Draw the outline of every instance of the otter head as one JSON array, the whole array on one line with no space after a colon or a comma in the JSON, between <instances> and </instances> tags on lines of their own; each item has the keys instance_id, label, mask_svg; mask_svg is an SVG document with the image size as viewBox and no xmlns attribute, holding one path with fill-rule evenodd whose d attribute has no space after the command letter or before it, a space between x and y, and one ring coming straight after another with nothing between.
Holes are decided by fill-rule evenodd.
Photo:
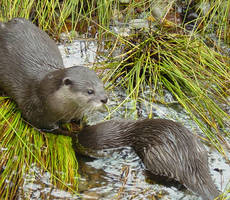
<instances>
[{"instance_id":1,"label":"otter head","mask_svg":"<svg viewBox=\"0 0 230 200\"><path fill-rule=\"evenodd\" d=\"M102 82L98 77L94 71L89 69L90 68L79 66L73 66L75 67L68 68L66 73L66 77L63 78L63 88L67 88L71 95L69 98L81 106L85 106L90 107L90 108L95 110L100 108L105 104L107 103L108 99L108 98L104 90L104 87Z\"/></svg>"},{"instance_id":2,"label":"otter head","mask_svg":"<svg viewBox=\"0 0 230 200\"><path fill-rule=\"evenodd\" d=\"M59 84L58 82L59 87L53 93L49 94L48 100L48 107L52 113L62 118L62 121L69 121L72 119L82 119L83 115L94 110L100 109L108 102L108 98L104 90L103 83L98 77L95 72L86 67L78 66L74 66L70 68L63 69L62 73L59 72L58 78L56 77L51 79L59 79ZM56 76L52 74L51 76Z\"/></svg>"}]
</instances>

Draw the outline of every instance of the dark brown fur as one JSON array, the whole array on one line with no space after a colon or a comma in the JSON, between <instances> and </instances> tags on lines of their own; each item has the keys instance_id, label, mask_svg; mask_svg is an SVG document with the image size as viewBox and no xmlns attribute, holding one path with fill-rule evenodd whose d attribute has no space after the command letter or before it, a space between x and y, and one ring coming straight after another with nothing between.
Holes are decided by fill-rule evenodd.
<instances>
[{"instance_id":1,"label":"dark brown fur","mask_svg":"<svg viewBox=\"0 0 230 200\"><path fill-rule=\"evenodd\" d=\"M73 119L78 120L87 112L106 103L107 99L102 83L97 76L94 71L82 66L76 66L69 68L64 68L61 55L54 41L50 39L46 33L40 30L28 20L20 18L16 18L6 23L0 23L0 88L8 95L14 99L26 120L37 128L49 131L59 130L59 123L67 122ZM89 91L94 91L90 95Z\"/></svg>"},{"instance_id":2,"label":"dark brown fur","mask_svg":"<svg viewBox=\"0 0 230 200\"><path fill-rule=\"evenodd\" d=\"M96 125L87 127L81 131L78 137L80 144L87 148L98 150L121 147L131 146L142 160L148 170L153 174L171 178L181 183L194 192L199 194L205 200L211 200L218 196L219 192L213 182L209 172L207 151L201 142L186 128L180 124L170 120L160 119L143 119L145 120L129 121L109 121L97 124Z\"/></svg>"}]
</instances>

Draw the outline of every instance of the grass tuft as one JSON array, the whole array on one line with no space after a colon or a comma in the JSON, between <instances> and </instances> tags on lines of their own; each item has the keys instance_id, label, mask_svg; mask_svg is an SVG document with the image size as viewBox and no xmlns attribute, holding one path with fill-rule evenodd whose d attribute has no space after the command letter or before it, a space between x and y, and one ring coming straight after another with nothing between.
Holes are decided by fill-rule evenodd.
<instances>
[{"instance_id":1,"label":"grass tuft","mask_svg":"<svg viewBox=\"0 0 230 200\"><path fill-rule=\"evenodd\" d=\"M0 190L1 198L9 199L13 199L17 196L19 187L23 186L26 174L31 174L30 170L32 166L39 168L39 176L42 177L45 172L50 172L50 178L49 182L55 187L77 193L78 185L78 172L77 174L78 165L72 145L71 138L42 133L27 125L23 120L20 113L16 108L15 104L8 98L4 97L0 97L0 105L1 103L0 112L0 152L1 150L0 159L0 170L1 175L0 184ZM38 177L38 174L34 175Z\"/></svg>"},{"instance_id":2,"label":"grass tuft","mask_svg":"<svg viewBox=\"0 0 230 200\"><path fill-rule=\"evenodd\" d=\"M225 155L224 149L221 144L230 149L230 147L224 137L230 137L230 135L225 129L228 125L230 117L223 105L229 105L228 99L230 92L230 69L229 58L225 57L211 49L207 47L205 43L196 38L190 38L190 36L171 34L164 34L157 32L151 33L140 33L133 35L129 41L132 45L126 44L125 52L121 57L121 62L113 61L102 68L111 68L104 79L112 81L113 88L119 85L127 88L127 93L136 101L140 100L140 95L151 102L159 101L155 98L157 94L164 96L164 89L169 90L174 96L179 104L181 104L199 126L205 133L209 141L221 152ZM146 87L150 88L152 92L152 96L145 97L144 92ZM162 97L160 103L167 104Z\"/></svg>"}]
</instances>

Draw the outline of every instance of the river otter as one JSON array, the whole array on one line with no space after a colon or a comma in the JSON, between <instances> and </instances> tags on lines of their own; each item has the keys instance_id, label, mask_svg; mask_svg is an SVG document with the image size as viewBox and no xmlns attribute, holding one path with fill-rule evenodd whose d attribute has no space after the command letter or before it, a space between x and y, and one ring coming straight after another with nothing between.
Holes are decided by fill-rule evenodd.
<instances>
[{"instance_id":1,"label":"river otter","mask_svg":"<svg viewBox=\"0 0 230 200\"><path fill-rule=\"evenodd\" d=\"M220 194L213 182L209 172L207 151L201 142L186 128L180 124L170 120L162 119L143 119L145 120L129 121L113 121L113 120L104 122L84 128L78 135L78 141L83 147L95 150L101 150L105 149L129 146L132 147L143 162L147 170L149 170L152 174L171 178L179 182L194 192L199 194L204 200L212 200Z\"/></svg>"},{"instance_id":2,"label":"river otter","mask_svg":"<svg viewBox=\"0 0 230 200\"><path fill-rule=\"evenodd\" d=\"M48 35L26 19L16 18L6 23L0 23L0 88L16 102L24 118L35 127L44 131L68 134L68 132L60 129L59 126L60 123L68 122L73 119L78 120L82 118L83 114L89 111L100 107L108 101L101 81L97 76L95 72L85 67L79 66L74 66L70 68L64 68L62 57L54 41L50 39Z\"/></svg>"}]
</instances>

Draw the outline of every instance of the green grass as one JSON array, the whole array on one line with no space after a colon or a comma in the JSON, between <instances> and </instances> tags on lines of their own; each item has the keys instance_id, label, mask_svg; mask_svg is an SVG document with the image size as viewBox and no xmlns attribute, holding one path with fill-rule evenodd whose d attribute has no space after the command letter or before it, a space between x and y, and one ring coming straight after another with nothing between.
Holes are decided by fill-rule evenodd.
<instances>
[{"instance_id":1,"label":"green grass","mask_svg":"<svg viewBox=\"0 0 230 200\"><path fill-rule=\"evenodd\" d=\"M30 19L35 23L42 29L46 31L51 35L57 37L64 31L76 30L82 32L82 30L87 31L89 25L93 23L95 24L99 24L104 27L108 27L109 23L112 13L112 7L113 3L118 1L108 1L102 0L98 1L94 0L66 0L62 2L58 0L43 0L39 1L33 0L14 0L10 1L6 0L2 0L0 3L0 21L6 21L16 17L21 17L25 18ZM104 30L99 28L100 30L102 31Z\"/></svg>"},{"instance_id":2,"label":"green grass","mask_svg":"<svg viewBox=\"0 0 230 200\"><path fill-rule=\"evenodd\" d=\"M77 173L78 165L72 145L71 138L38 132L24 122L19 111L15 109L15 104L8 98L4 97L0 97L0 142L1 140L0 147L0 167L1 171L0 188L1 199L8 199L6 200L14 199L18 192L18 188L24 184L26 174L31 174L30 171L31 167L37 167L41 176L46 172L50 172L50 178L49 182L57 188L67 190L77 194L79 173ZM13 183L13 187L9 187L9 183ZM35 174L34 177L39 176Z\"/></svg>"},{"instance_id":3,"label":"green grass","mask_svg":"<svg viewBox=\"0 0 230 200\"><path fill-rule=\"evenodd\" d=\"M197 32L201 32L205 38L207 33L214 33L218 39L219 43L222 40L228 43L230 42L229 22L230 1L226 1L218 0L216 1L210 1L210 8L208 12L203 16L200 15L200 17L198 20L197 24L201 24L200 30ZM206 2L205 0L201 0L201 2L205 3Z\"/></svg>"},{"instance_id":4,"label":"green grass","mask_svg":"<svg viewBox=\"0 0 230 200\"><path fill-rule=\"evenodd\" d=\"M17 0L7 1L3 0L1 3L2 12L0 12L0 19L4 20L8 20L17 17L30 18L34 22L36 22L39 27L53 35L56 36L62 32L60 31L67 31L68 29L65 23L67 19L71 19L71 27L73 30L75 25L76 27L77 17L75 13L78 9L79 0L65 1L61 4L58 0L43 0L39 1L31 0L23 0L21 1Z\"/></svg>"},{"instance_id":5,"label":"green grass","mask_svg":"<svg viewBox=\"0 0 230 200\"><path fill-rule=\"evenodd\" d=\"M131 19L138 18L139 16L138 9L142 11L145 17L152 15L153 8L157 5L162 8L162 12L167 20L167 13L173 12L168 8L173 8L177 1L169 1L170 3L168 7L166 3L160 3L168 1L159 0L155 1L147 0L130 1L130 3L125 5L121 5L118 0L65 0L61 2L58 0L42 0L38 1L34 0L2 0L0 3L0 20L6 21L15 17L22 17L31 19L39 25L39 27L48 32L57 38L61 32L66 31L76 30L80 32L88 32L88 26L95 25L96 30L100 33L100 36L107 32L108 28L116 14L115 9L123 18L122 22L127 22ZM205 38L207 33L213 33L220 41L223 40L229 43L230 39L229 26L228 20L229 18L230 2L221 0L213 1L209 1L210 8L209 11L203 14L200 8L207 4L207 0L197 0L195 4L185 0L188 12L191 8L199 15L193 22L198 26L194 26L193 33L202 33ZM182 28L183 24L176 24Z\"/></svg>"},{"instance_id":6,"label":"green grass","mask_svg":"<svg viewBox=\"0 0 230 200\"><path fill-rule=\"evenodd\" d=\"M130 41L133 45L126 44L125 51L127 53L122 54L122 61L111 61L103 66L104 69L111 69L106 74L105 79L111 82L111 87L121 86L127 88L127 94L136 101L141 101L141 96L150 102L156 102L155 95L160 94L163 98L165 89L169 90L174 96L179 104L181 104L203 131L205 132L208 139L217 149L225 155L225 151L222 145L229 147L224 137L230 138L230 133L224 131L228 125L230 117L225 110L221 107L221 103L229 105L227 98L230 92L230 77L229 70L230 72L229 58L221 55L206 46L205 43L196 38L174 34L163 34L159 32L153 32L149 34L139 33L131 37ZM148 85L153 94L146 98L142 93ZM148 105L149 115L151 118L151 104ZM162 97L160 103L167 104ZM142 41L139 43L134 41ZM116 80L120 77L120 81Z\"/></svg>"}]
</instances>

